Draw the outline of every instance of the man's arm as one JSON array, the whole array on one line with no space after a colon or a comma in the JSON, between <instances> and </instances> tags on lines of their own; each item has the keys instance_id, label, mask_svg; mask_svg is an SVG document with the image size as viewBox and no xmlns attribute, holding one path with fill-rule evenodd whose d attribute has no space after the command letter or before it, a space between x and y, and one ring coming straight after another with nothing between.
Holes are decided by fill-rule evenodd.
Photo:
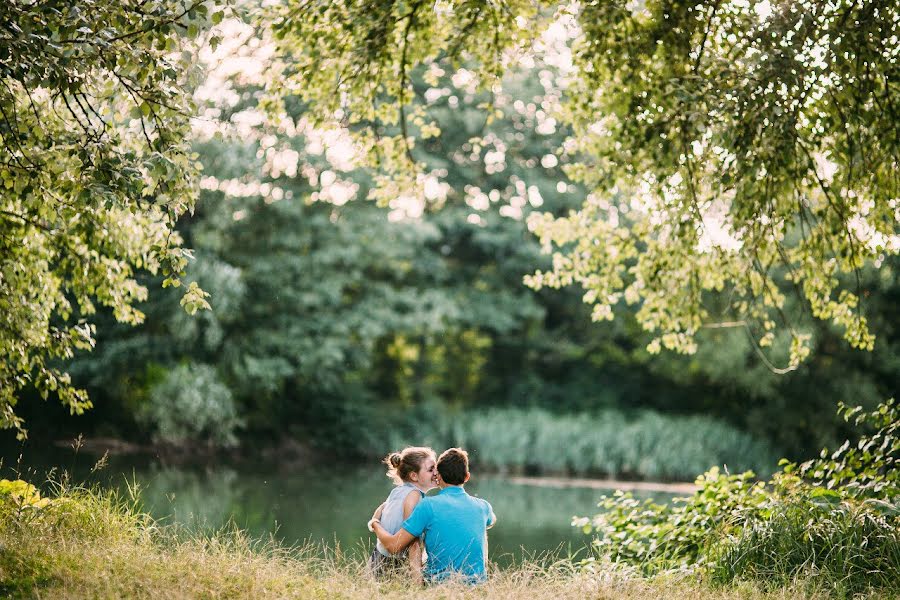
<instances>
[{"instance_id":1,"label":"man's arm","mask_svg":"<svg viewBox=\"0 0 900 600\"><path fill-rule=\"evenodd\" d=\"M373 530L378 539L391 554L395 554L401 551L411 544L417 538L402 528L395 534L389 534L384 528L378 520L374 519L371 522Z\"/></svg>"},{"instance_id":2,"label":"man's arm","mask_svg":"<svg viewBox=\"0 0 900 600\"><path fill-rule=\"evenodd\" d=\"M423 581L422 568L423 568L422 553L422 541L416 538L408 548L408 557L411 576L413 582L418 585L422 585ZM421 495L417 492L412 492L406 495L403 505L403 512L404 522L409 518L421 499Z\"/></svg>"},{"instance_id":3,"label":"man's arm","mask_svg":"<svg viewBox=\"0 0 900 600\"><path fill-rule=\"evenodd\" d=\"M418 538L409 546L408 555L410 572L413 584L422 585L423 583L423 577L422 572L423 568L422 551L422 543Z\"/></svg>"}]
</instances>

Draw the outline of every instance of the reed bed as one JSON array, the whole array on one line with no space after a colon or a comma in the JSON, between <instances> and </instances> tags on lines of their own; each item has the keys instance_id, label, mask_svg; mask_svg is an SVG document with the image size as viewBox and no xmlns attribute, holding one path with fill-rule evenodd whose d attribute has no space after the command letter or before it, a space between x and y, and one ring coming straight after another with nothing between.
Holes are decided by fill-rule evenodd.
<instances>
[{"instance_id":1,"label":"reed bed","mask_svg":"<svg viewBox=\"0 0 900 600\"><path fill-rule=\"evenodd\" d=\"M652 480L690 481L713 466L726 466L732 472L751 470L763 476L770 474L778 458L769 444L720 421L701 416L671 416L645 411L629 416L613 411L596 414L557 414L541 409L494 409L415 418L415 427L392 429L391 447L398 448L411 444L429 444L438 449L459 445L468 449L477 468L509 473L554 474Z\"/></svg>"}]
</instances>

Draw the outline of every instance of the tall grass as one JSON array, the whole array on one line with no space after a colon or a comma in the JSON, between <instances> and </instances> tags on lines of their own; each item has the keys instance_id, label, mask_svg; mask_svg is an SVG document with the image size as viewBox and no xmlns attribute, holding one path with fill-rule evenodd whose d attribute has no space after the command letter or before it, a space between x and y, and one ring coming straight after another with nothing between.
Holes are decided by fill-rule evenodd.
<instances>
[{"instance_id":1,"label":"tall grass","mask_svg":"<svg viewBox=\"0 0 900 600\"><path fill-rule=\"evenodd\" d=\"M664 480L692 480L713 465L726 465L732 471L752 470L765 475L770 474L777 458L768 444L725 423L704 416L668 416L650 412L641 412L629 418L619 412L609 411L595 415L583 414L561 415L538 409L493 409L485 411L441 414L417 415L413 427L393 427L390 440L392 449L411 444L429 444L438 449L459 445L469 450L475 467L514 473L559 474Z\"/></svg>"},{"instance_id":2,"label":"tall grass","mask_svg":"<svg viewBox=\"0 0 900 600\"><path fill-rule=\"evenodd\" d=\"M697 479L698 490L689 498L676 498L666 505L638 501L625 492L600 499L601 511L591 518L580 518L575 521L596 535L593 544L599 557L624 562L651 574L675 570L702 573L721 585L749 579L774 588L799 580L812 581L836 598L851 598L861 594L880 594L884 597L900 596L900 447L900 407L891 399L868 412L859 407L839 406L839 414L868 431L855 442L848 440L831 454L824 448L819 457L799 464L781 460L781 469L767 481L758 481L752 472L726 475L714 468Z\"/></svg>"},{"instance_id":3,"label":"tall grass","mask_svg":"<svg viewBox=\"0 0 900 600\"><path fill-rule=\"evenodd\" d=\"M0 595L11 597L60 598L337 598L367 600L377 597L458 600L465 598L513 599L528 598L622 598L626 599L687 598L691 600L825 598L820 592L797 583L779 590L765 591L746 583L716 590L692 578L644 579L612 565L604 565L591 572L577 571L570 562L546 557L502 572L492 567L488 583L474 587L452 582L422 590L404 580L374 581L367 575L362 561L336 547L324 548L312 546L285 548L270 540L256 541L233 527L207 536L160 525L139 511L137 499L110 491L61 489L48 507L21 510L5 496L0 501Z\"/></svg>"},{"instance_id":4,"label":"tall grass","mask_svg":"<svg viewBox=\"0 0 900 600\"><path fill-rule=\"evenodd\" d=\"M713 581L725 584L741 578L756 579L778 588L799 578L814 577L826 586L838 597L852 597L871 588L900 591L900 532L896 521L858 505L821 505L800 499L790 503L780 503L769 507L770 513L766 519L753 521L744 526L737 535L716 545L711 554L711 574Z\"/></svg>"}]
</instances>

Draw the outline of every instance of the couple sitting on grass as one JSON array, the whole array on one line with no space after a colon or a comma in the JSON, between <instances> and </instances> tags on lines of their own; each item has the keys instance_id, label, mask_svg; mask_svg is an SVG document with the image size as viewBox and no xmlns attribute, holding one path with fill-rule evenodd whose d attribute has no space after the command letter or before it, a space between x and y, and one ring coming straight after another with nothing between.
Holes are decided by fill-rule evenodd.
<instances>
[{"instance_id":1,"label":"couple sitting on grass","mask_svg":"<svg viewBox=\"0 0 900 600\"><path fill-rule=\"evenodd\" d=\"M431 448L409 447L400 452L391 453L384 461L388 466L388 475L394 479L396 486L383 504L378 507L369 523L369 530L376 534L378 542L369 562L370 568L376 577L407 574L416 583L436 583L457 577L471 584L486 580L487 544L487 529L495 525L496 519L491 506L487 501L468 495L463 487L470 477L468 455L463 449L449 448L437 458ZM439 494L426 497L425 493L435 487L441 487Z\"/></svg>"}]
</instances>

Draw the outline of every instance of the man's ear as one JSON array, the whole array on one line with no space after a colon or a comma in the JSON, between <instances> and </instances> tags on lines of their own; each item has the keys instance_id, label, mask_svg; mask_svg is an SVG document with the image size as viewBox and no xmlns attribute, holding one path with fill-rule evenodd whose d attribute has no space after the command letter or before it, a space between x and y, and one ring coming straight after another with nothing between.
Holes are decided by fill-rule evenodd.
<instances>
[{"instance_id":1,"label":"man's ear","mask_svg":"<svg viewBox=\"0 0 900 600\"><path fill-rule=\"evenodd\" d=\"M469 481L471 473L467 473L464 480L464 484Z\"/></svg>"}]
</instances>

